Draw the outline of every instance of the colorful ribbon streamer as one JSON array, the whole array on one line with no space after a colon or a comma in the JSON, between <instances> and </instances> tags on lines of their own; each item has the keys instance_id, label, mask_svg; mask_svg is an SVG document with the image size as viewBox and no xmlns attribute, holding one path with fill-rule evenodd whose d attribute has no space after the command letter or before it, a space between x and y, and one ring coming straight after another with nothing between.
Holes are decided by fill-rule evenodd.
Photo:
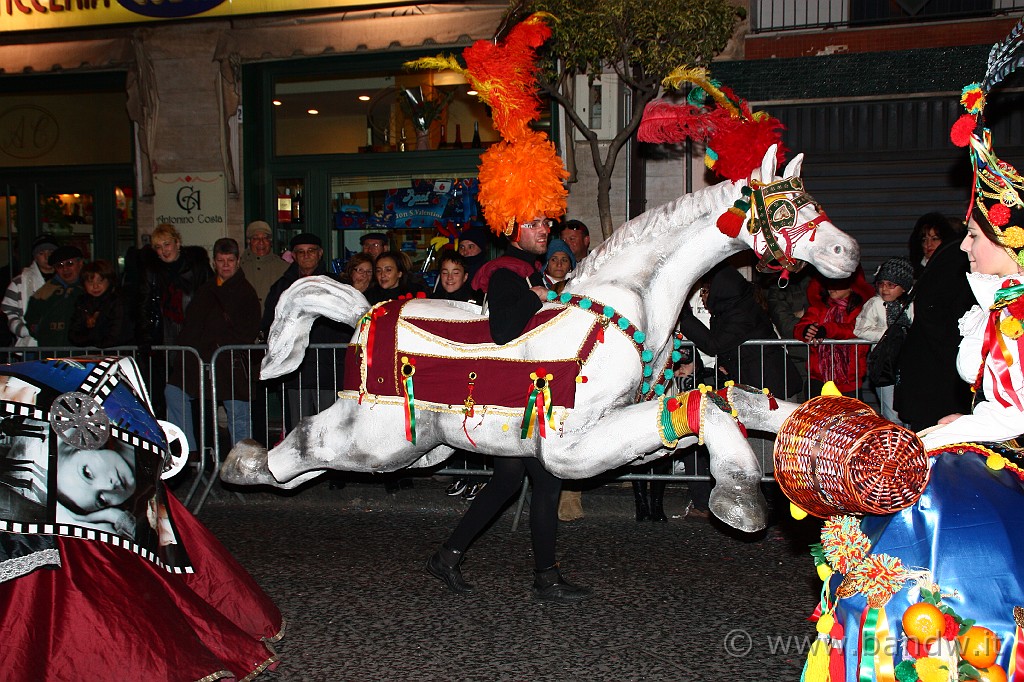
<instances>
[{"instance_id":1,"label":"colorful ribbon streamer","mask_svg":"<svg viewBox=\"0 0 1024 682\"><path fill-rule=\"evenodd\" d=\"M416 427L415 404L413 378L415 371L415 359L404 356L401 358L402 366L401 370L403 379L405 414L405 423L406 439L414 445L416 444Z\"/></svg>"},{"instance_id":2,"label":"colorful ribbon streamer","mask_svg":"<svg viewBox=\"0 0 1024 682\"><path fill-rule=\"evenodd\" d=\"M860 657L858 669L858 682L895 682L892 647L889 642L889 626L884 608L877 608L867 607L862 614L860 628Z\"/></svg>"},{"instance_id":3,"label":"colorful ribbon streamer","mask_svg":"<svg viewBox=\"0 0 1024 682\"><path fill-rule=\"evenodd\" d=\"M553 375L545 373L544 368L540 368L535 372L531 373L530 377L533 381L526 405L521 431L521 439L532 438L534 426L537 426L540 437L545 438L547 424L554 430L553 408L550 389L550 385Z\"/></svg>"}]
</instances>

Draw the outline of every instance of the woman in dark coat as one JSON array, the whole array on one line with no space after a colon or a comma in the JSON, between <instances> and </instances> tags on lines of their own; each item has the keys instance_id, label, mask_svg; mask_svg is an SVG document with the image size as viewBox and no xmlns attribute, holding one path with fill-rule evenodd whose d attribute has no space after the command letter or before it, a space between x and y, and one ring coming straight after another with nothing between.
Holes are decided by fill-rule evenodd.
<instances>
[{"instance_id":1,"label":"woman in dark coat","mask_svg":"<svg viewBox=\"0 0 1024 682\"><path fill-rule=\"evenodd\" d=\"M900 418L916 431L935 425L941 417L955 413L970 413L972 395L968 384L961 379L956 370L956 359L961 339L958 321L975 302L966 275L969 268L968 255L959 249L959 238L955 235L943 242L928 260L914 286L914 318L902 348L898 364L899 374L894 393L894 406Z\"/></svg>"},{"instance_id":2,"label":"woman in dark coat","mask_svg":"<svg viewBox=\"0 0 1024 682\"><path fill-rule=\"evenodd\" d=\"M140 345L178 345L177 337L189 305L198 288L210 279L213 274L206 251L203 247L182 246L180 233L171 225L161 224L156 227L151 236L151 249L141 251L143 262L143 274L139 299L139 309L136 316L137 338Z\"/></svg>"},{"instance_id":3,"label":"woman in dark coat","mask_svg":"<svg viewBox=\"0 0 1024 682\"><path fill-rule=\"evenodd\" d=\"M781 345L740 348L741 343L753 340L769 340L778 338L766 311L755 298L753 286L731 265L720 265L712 274L707 287L706 306L711 314L710 329L697 319L687 306L680 318L680 331L703 353L717 357L720 384L730 380L758 387L766 387L781 399L799 393L802 387L799 374Z\"/></svg>"}]
</instances>

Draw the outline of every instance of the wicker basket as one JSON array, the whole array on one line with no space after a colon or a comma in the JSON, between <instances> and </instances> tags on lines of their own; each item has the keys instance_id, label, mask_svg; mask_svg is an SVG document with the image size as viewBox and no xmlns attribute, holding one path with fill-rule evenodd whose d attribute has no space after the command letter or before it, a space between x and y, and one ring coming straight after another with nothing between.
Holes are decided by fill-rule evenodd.
<instances>
[{"instance_id":1,"label":"wicker basket","mask_svg":"<svg viewBox=\"0 0 1024 682\"><path fill-rule=\"evenodd\" d=\"M916 434L881 417L861 401L846 397L820 396L807 401L786 420L778 433L774 450L775 477L785 494L798 506L809 513L822 518L837 514L889 514L910 506L919 498L927 482L928 460L923 444Z\"/></svg>"}]
</instances>

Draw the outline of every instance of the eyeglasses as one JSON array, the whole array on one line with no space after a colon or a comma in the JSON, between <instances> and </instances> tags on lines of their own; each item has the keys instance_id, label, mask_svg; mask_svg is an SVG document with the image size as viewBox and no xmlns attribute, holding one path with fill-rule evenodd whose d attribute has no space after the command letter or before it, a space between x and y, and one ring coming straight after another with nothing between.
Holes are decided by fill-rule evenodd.
<instances>
[{"instance_id":1,"label":"eyeglasses","mask_svg":"<svg viewBox=\"0 0 1024 682\"><path fill-rule=\"evenodd\" d=\"M518 224L521 229L538 229L542 227L550 229L554 224L554 220L547 218Z\"/></svg>"}]
</instances>

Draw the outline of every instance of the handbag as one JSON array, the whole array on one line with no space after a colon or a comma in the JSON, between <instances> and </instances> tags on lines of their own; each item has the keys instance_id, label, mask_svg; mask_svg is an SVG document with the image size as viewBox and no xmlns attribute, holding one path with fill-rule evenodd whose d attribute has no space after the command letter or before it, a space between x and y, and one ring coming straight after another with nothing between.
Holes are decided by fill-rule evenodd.
<instances>
[{"instance_id":1,"label":"handbag","mask_svg":"<svg viewBox=\"0 0 1024 682\"><path fill-rule=\"evenodd\" d=\"M867 375L870 382L874 387L888 386L896 384L899 376L898 363L902 347L907 336L909 327L903 324L896 323L888 326L883 335L868 353L867 360ZM901 317L913 300L913 290L908 294L897 318Z\"/></svg>"}]
</instances>

